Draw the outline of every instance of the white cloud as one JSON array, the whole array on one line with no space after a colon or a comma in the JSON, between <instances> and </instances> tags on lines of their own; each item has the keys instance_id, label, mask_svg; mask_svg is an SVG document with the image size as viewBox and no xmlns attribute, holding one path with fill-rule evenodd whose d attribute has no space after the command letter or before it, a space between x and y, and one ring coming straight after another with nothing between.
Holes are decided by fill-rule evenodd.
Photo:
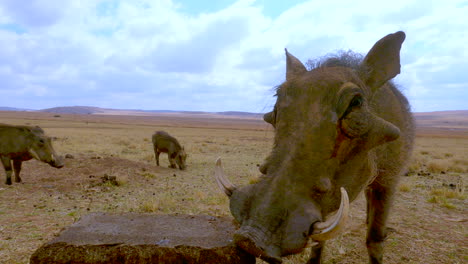
<instances>
[{"instance_id":1,"label":"white cloud","mask_svg":"<svg viewBox=\"0 0 468 264\"><path fill-rule=\"evenodd\" d=\"M412 102L416 111L444 110L461 105L464 94L459 94L468 82L464 69L468 66L468 51L465 46L468 41L467 5L462 1L441 2L416 0L410 1L397 0L389 2L365 1L305 1L286 10L278 16L269 16L254 0L241 0L216 12L196 14L183 13L177 1L128 0L34 1L25 9L19 1L3 0L0 4L0 41L4 43L0 53L0 76L4 85L0 89L1 94L12 94L7 102L0 98L0 105L19 107L41 108L65 105L92 105L105 107L220 111L224 110L265 111L271 104L273 93L270 89L284 80L284 47L303 61L342 49L351 49L363 53L367 52L375 42L386 34L402 29L408 34L402 49L402 73L397 79ZM433 96L443 97L444 104L424 103L433 100ZM16 95L18 91L24 91L27 95Z\"/></svg>"}]
</instances>

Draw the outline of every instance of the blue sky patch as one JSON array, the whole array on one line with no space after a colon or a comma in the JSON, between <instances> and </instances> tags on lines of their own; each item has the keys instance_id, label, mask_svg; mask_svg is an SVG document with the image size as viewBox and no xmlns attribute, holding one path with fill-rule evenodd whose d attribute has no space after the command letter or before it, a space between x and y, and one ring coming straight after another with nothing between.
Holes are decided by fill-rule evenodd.
<instances>
[{"instance_id":1,"label":"blue sky patch","mask_svg":"<svg viewBox=\"0 0 468 264\"><path fill-rule=\"evenodd\" d=\"M18 34L23 34L27 32L27 30L23 27L17 24L9 23L11 24L0 24L0 30L4 30L17 33Z\"/></svg>"}]
</instances>

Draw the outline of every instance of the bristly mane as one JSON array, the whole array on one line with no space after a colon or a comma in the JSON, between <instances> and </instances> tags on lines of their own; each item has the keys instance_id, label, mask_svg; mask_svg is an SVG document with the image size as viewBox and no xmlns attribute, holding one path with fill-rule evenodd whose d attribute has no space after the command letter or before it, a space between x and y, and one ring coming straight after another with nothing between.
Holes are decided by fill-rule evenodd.
<instances>
[{"instance_id":1,"label":"bristly mane","mask_svg":"<svg viewBox=\"0 0 468 264\"><path fill-rule=\"evenodd\" d=\"M362 62L364 58L364 55L355 52L351 50L343 51L345 50L341 50L333 54L328 54L324 56L314 59L309 59L305 64L308 71L319 68L328 67L346 67L351 68L356 70L360 70L359 67ZM406 97L403 96L398 86L391 80L387 82L387 83L396 96L402 101L408 111L410 111L410 106ZM274 90L277 92L281 85L274 87ZM277 93L274 94L277 96Z\"/></svg>"},{"instance_id":2,"label":"bristly mane","mask_svg":"<svg viewBox=\"0 0 468 264\"><path fill-rule=\"evenodd\" d=\"M328 54L322 57L315 59L310 59L306 62L306 66L308 70L310 70L322 67L338 67L336 66L347 67L357 69L365 57L361 54L349 50L347 51L339 51L335 54Z\"/></svg>"},{"instance_id":3,"label":"bristly mane","mask_svg":"<svg viewBox=\"0 0 468 264\"><path fill-rule=\"evenodd\" d=\"M364 57L362 54L357 53L350 50L346 51L341 50L334 54L328 54L322 57L314 59L309 59L305 64L306 70L310 71L317 68L326 67L335 67L339 66L344 67L348 67L354 69L358 69L361 62L363 61ZM281 85L273 87L275 94L274 96L277 96L277 92Z\"/></svg>"}]
</instances>

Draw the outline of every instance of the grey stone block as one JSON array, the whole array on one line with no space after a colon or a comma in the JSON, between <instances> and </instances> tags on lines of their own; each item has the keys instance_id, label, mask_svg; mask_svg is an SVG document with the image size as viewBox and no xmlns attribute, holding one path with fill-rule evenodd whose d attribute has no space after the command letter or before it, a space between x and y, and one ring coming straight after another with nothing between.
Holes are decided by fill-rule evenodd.
<instances>
[{"instance_id":1,"label":"grey stone block","mask_svg":"<svg viewBox=\"0 0 468 264\"><path fill-rule=\"evenodd\" d=\"M131 213L117 214L93 213L83 217L78 221L60 233L58 237L40 247L30 258L30 264L46 263L51 264L65 263L69 264L76 263L124 263L128 264L161 263L181 263L188 264L203 263L207 264L222 263L255 263L255 258L237 247L232 242L232 235L235 229L231 219L201 215L156 215Z\"/></svg>"}]
</instances>

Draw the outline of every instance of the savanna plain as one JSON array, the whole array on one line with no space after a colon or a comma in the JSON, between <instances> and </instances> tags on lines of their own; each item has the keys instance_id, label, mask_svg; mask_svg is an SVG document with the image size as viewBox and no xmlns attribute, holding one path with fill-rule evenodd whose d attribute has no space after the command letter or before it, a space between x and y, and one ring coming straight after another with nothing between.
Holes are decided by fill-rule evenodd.
<instances>
[{"instance_id":1,"label":"savanna plain","mask_svg":"<svg viewBox=\"0 0 468 264\"><path fill-rule=\"evenodd\" d=\"M260 174L258 168L271 149L274 135L273 129L260 118L210 115L157 114L146 116L116 115L89 115L57 114L33 112L0 112L0 123L20 125L37 125L43 128L49 136L56 137L53 143L56 152L64 157L68 153L63 169L56 169L35 160L23 163L22 178L24 183L14 183L10 187L4 184L4 172L1 168L0 195L0 263L28 263L32 253L82 216L94 212L135 212L153 214L207 214L217 216L230 216L227 198L218 189L213 176L214 165L217 157L222 157L225 170L230 180L239 185L255 182ZM392 264L401 263L468 263L468 227L467 197L464 183L468 182L468 115L441 115L420 114L415 116L418 121L416 143L412 160L407 174L401 178L389 223L391 230L385 244L384 262ZM324 263L368 263L365 243L365 198L361 195L352 204L351 220L343 234L327 243L324 253ZM188 153L187 170L183 171L168 168L169 163L165 154L161 155L161 167L156 166L150 136L157 130L165 130L178 139ZM285 258L285 263L305 263L309 254L307 249L301 254Z\"/></svg>"}]
</instances>

